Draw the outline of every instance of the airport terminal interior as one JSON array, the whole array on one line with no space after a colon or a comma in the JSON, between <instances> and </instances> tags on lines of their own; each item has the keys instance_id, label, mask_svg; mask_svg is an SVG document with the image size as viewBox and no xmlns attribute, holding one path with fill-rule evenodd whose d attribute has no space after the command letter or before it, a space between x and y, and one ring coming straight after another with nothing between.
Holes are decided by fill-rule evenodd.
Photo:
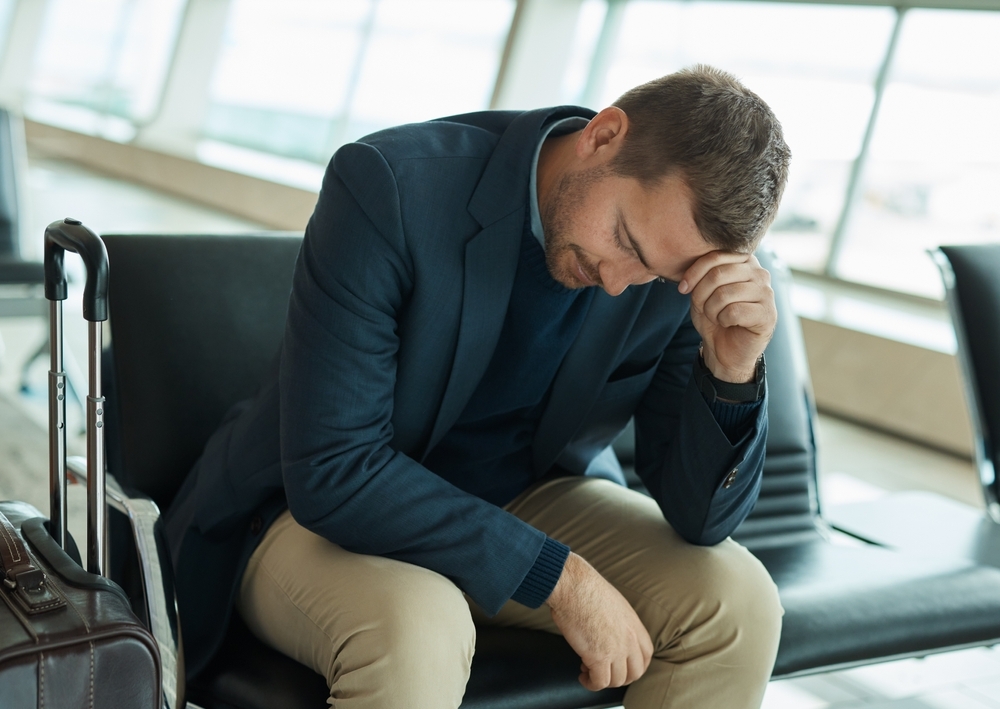
<instances>
[{"instance_id":1,"label":"airport terminal interior","mask_svg":"<svg viewBox=\"0 0 1000 709\"><path fill-rule=\"evenodd\" d=\"M981 435L942 276L930 252L940 245L1000 243L1000 1L988 0L760 2L693 0L0 0L0 105L10 113L17 177L17 258L40 261L44 228L53 220L74 216L99 234L230 234L302 231L312 210L326 164L338 147L384 127L472 111L572 104L601 109L631 86L700 62L731 71L768 103L781 121L794 157L782 206L764 242L792 272L791 301L804 338L814 404L819 498L823 513L918 491L988 520L982 482ZM772 681L767 688L764 709L1000 709L1000 648L985 644ZM48 509L48 305L37 287L0 281L0 499L20 499ZM85 382L86 327L78 317L83 268L69 257L70 299L66 308L67 372ZM69 490L70 531L84 538L85 492L77 485ZM84 452L82 410L69 402L70 453ZM833 525L825 531L833 544L849 546L863 543ZM941 518L921 521L931 535Z\"/></svg>"}]
</instances>

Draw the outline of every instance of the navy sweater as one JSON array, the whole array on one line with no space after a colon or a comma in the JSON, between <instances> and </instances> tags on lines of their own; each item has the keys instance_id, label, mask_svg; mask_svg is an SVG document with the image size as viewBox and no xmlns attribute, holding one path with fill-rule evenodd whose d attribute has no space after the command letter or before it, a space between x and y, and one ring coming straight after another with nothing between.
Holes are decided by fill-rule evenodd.
<instances>
[{"instance_id":1,"label":"navy sweater","mask_svg":"<svg viewBox=\"0 0 1000 709\"><path fill-rule=\"evenodd\" d=\"M530 230L530 220L525 222L518 265L503 329L487 370L456 423L424 461L426 467L463 490L502 507L537 480L532 465L532 438L547 401L553 381L564 357L578 334L593 295L593 288L570 290L553 279L547 268L543 248ZM559 578L570 548L548 537L534 565L512 598L528 607L538 607L547 599Z\"/></svg>"}]
</instances>

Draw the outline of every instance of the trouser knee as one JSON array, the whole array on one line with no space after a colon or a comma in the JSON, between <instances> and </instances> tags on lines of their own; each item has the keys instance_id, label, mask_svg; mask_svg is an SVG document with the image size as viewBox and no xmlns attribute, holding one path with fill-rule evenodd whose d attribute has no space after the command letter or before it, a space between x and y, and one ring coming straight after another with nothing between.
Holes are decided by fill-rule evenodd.
<instances>
[{"instance_id":1,"label":"trouser knee","mask_svg":"<svg viewBox=\"0 0 1000 709\"><path fill-rule=\"evenodd\" d=\"M659 630L659 637L653 637L656 648L678 661L677 652L713 653L723 650L732 655L758 658L770 668L777 650L783 612L777 588L761 562L742 546L728 539L713 547L700 547L692 549L693 562L684 569L687 600L680 603L661 628L649 628L654 634Z\"/></svg>"},{"instance_id":2,"label":"trouser knee","mask_svg":"<svg viewBox=\"0 0 1000 709\"><path fill-rule=\"evenodd\" d=\"M413 583L388 597L378 624L361 632L372 633L374 641L385 654L395 658L395 662L416 665L442 663L449 663L467 670L475 648L476 630L467 601L457 587L442 578L431 591Z\"/></svg>"},{"instance_id":3,"label":"trouser knee","mask_svg":"<svg viewBox=\"0 0 1000 709\"><path fill-rule=\"evenodd\" d=\"M405 585L375 593L372 601L382 607L376 618L359 625L354 634L334 653L335 661L328 677L333 700L367 694L374 691L381 695L376 704L380 707L458 707L469 677L477 632L467 603L461 592L444 577L429 573L418 578L410 577Z\"/></svg>"}]
</instances>

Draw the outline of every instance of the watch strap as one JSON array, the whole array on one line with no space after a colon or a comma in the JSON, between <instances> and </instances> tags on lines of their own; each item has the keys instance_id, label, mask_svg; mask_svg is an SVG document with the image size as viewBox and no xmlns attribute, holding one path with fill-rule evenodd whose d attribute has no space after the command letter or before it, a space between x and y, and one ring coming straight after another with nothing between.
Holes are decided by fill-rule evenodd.
<instances>
[{"instance_id":1,"label":"watch strap","mask_svg":"<svg viewBox=\"0 0 1000 709\"><path fill-rule=\"evenodd\" d=\"M763 398L765 387L765 366L763 353L755 365L755 376L753 381L745 383L734 383L722 381L714 376L705 364L700 350L693 371L699 389L710 404L720 400L724 402L741 403L756 402Z\"/></svg>"}]
</instances>

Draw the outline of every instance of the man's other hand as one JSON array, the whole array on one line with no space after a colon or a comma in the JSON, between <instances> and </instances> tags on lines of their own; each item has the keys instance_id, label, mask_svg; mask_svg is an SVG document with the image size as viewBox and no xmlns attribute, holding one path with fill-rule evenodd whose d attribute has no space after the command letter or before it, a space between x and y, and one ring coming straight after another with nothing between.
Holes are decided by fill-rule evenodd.
<instances>
[{"instance_id":1,"label":"man's other hand","mask_svg":"<svg viewBox=\"0 0 1000 709\"><path fill-rule=\"evenodd\" d=\"M587 562L572 552L568 557L558 583L547 601L554 621L567 641L582 660L579 682L591 691L626 685L641 677L648 667L652 656L653 646L648 632L627 600Z\"/></svg>"},{"instance_id":2,"label":"man's other hand","mask_svg":"<svg viewBox=\"0 0 1000 709\"><path fill-rule=\"evenodd\" d=\"M752 254L714 251L700 258L687 269L678 288L681 293L691 293L691 322L702 337L705 365L717 379L734 383L745 383L753 380L757 361L773 334L777 319L777 312L769 274Z\"/></svg>"}]
</instances>

